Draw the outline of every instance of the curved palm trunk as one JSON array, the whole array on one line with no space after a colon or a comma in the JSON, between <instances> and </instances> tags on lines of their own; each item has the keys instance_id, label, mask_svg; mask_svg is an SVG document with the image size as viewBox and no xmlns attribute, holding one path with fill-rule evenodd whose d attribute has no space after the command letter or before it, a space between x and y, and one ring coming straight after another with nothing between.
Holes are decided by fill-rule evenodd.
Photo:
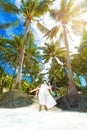
<instances>
[{"instance_id":1,"label":"curved palm trunk","mask_svg":"<svg viewBox=\"0 0 87 130\"><path fill-rule=\"evenodd\" d=\"M63 25L64 33L64 39L66 50L66 54L67 54L66 58L67 62L68 72L69 83L68 94L77 94L77 90L74 84L73 77L72 76L72 72L70 59L69 48L67 37L66 29L65 25Z\"/></svg>"},{"instance_id":2,"label":"curved palm trunk","mask_svg":"<svg viewBox=\"0 0 87 130\"><path fill-rule=\"evenodd\" d=\"M24 57L25 48L27 36L27 32L29 23L29 19L28 21L27 19L25 29L24 38L21 50L19 61L18 73L17 76L15 89L18 89L19 85L20 85L21 75L23 63Z\"/></svg>"}]
</instances>

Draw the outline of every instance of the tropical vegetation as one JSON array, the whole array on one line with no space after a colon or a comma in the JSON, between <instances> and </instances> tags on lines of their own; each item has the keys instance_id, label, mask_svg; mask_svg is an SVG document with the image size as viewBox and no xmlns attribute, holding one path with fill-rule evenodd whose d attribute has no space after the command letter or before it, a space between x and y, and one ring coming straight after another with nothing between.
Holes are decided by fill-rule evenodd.
<instances>
[{"instance_id":1,"label":"tropical vegetation","mask_svg":"<svg viewBox=\"0 0 87 130\"><path fill-rule=\"evenodd\" d=\"M76 96L78 97L79 92L85 95L86 95L87 91L87 72L86 74L87 65L86 61L87 57L87 33L86 26L87 22L83 19L81 17L86 11L87 13L87 6L85 1L83 2L78 2L76 5L75 1L71 0L67 1L63 0L61 0L59 7L56 9L53 5L55 1L56 0L21 0L20 5L20 7L18 7L14 4L11 3L7 0L1 0L0 3L0 11L4 10L3 11L8 14L16 16L20 15L20 17L17 17L16 21L0 23L0 30L9 30L9 28L13 28L19 26L22 22L23 32L18 34L15 34L14 32L7 37L6 35L2 36L0 34L0 93L2 93L6 91L18 90L22 92L26 93L30 95L30 90L35 88L42 83L42 79L47 75L48 76L47 80L51 82L53 91L55 91L58 95L62 96L69 95L68 99L72 106L74 100L75 103ZM72 33L74 33L74 35L78 35L82 36L79 47L77 47L77 53L73 55L70 51L70 48L71 40L73 41ZM45 40L44 45L40 46L37 45L36 41L35 32L33 28L34 25L36 25L44 35ZM50 28L47 28L49 27L43 25L41 20L48 12L50 17L50 18L54 20L54 26ZM43 71L46 64L49 64L49 68L47 69L47 73L44 73ZM82 81L82 77L85 81L85 85L83 87ZM72 102L71 98L71 95L74 95L75 98Z\"/></svg>"}]
</instances>

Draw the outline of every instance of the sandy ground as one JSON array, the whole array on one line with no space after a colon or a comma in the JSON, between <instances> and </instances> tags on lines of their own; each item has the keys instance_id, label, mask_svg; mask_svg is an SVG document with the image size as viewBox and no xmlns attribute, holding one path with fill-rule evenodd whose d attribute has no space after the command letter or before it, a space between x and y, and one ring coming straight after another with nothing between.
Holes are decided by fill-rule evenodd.
<instances>
[{"instance_id":1,"label":"sandy ground","mask_svg":"<svg viewBox=\"0 0 87 130\"><path fill-rule=\"evenodd\" d=\"M36 100L36 103L35 103L29 107L20 108L12 109L0 109L0 130L87 130L87 113L71 112L61 111L61 110L54 107L47 112L43 110L40 113L38 110L38 104Z\"/></svg>"}]
</instances>

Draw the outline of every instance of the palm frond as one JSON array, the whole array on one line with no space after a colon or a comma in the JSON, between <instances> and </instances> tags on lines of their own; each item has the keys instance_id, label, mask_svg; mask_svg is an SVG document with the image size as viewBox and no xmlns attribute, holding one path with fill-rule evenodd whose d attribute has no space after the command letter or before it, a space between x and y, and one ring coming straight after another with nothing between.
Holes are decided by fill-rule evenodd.
<instances>
[{"instance_id":1,"label":"palm frond","mask_svg":"<svg viewBox=\"0 0 87 130\"><path fill-rule=\"evenodd\" d=\"M30 0L26 0L28 1L23 1L22 4L23 9L25 10L25 9L30 13L31 13L37 8L38 4L38 0L32 0L34 1Z\"/></svg>"},{"instance_id":2,"label":"palm frond","mask_svg":"<svg viewBox=\"0 0 87 130\"><path fill-rule=\"evenodd\" d=\"M19 25L17 24L19 24L21 20L16 20L15 22L11 22L10 25L11 26L15 27Z\"/></svg>"},{"instance_id":3,"label":"palm frond","mask_svg":"<svg viewBox=\"0 0 87 130\"><path fill-rule=\"evenodd\" d=\"M60 7L61 9L65 9L66 7L67 0L61 0ZM62 8L61 7L62 7Z\"/></svg>"},{"instance_id":4,"label":"palm frond","mask_svg":"<svg viewBox=\"0 0 87 130\"><path fill-rule=\"evenodd\" d=\"M55 10L56 9L51 9L50 12L50 16L54 19L56 20L60 15L60 12L59 14L57 9Z\"/></svg>"},{"instance_id":5,"label":"palm frond","mask_svg":"<svg viewBox=\"0 0 87 130\"><path fill-rule=\"evenodd\" d=\"M16 27L20 22L20 20L17 20L17 21L9 23L6 23L0 24L0 29L7 29L13 26L14 27Z\"/></svg>"},{"instance_id":6,"label":"palm frond","mask_svg":"<svg viewBox=\"0 0 87 130\"><path fill-rule=\"evenodd\" d=\"M19 13L20 10L13 4L9 2L8 2L5 0L0 0L0 7L4 9L6 12L14 14L17 13Z\"/></svg>"},{"instance_id":7,"label":"palm frond","mask_svg":"<svg viewBox=\"0 0 87 130\"><path fill-rule=\"evenodd\" d=\"M55 38L58 32L60 27L59 26L55 26L51 29L50 36L49 36L52 40L54 36Z\"/></svg>"},{"instance_id":8,"label":"palm frond","mask_svg":"<svg viewBox=\"0 0 87 130\"><path fill-rule=\"evenodd\" d=\"M68 12L69 11L70 11L73 6L74 2L75 1L71 0L67 3L67 8L66 6Z\"/></svg>"},{"instance_id":9,"label":"palm frond","mask_svg":"<svg viewBox=\"0 0 87 130\"><path fill-rule=\"evenodd\" d=\"M60 27L56 25L57 26L55 26L44 35L45 38L46 36L48 40L48 38L53 39L55 37L56 37L57 34L60 28Z\"/></svg>"},{"instance_id":10,"label":"palm frond","mask_svg":"<svg viewBox=\"0 0 87 130\"><path fill-rule=\"evenodd\" d=\"M77 16L79 16L86 12L87 12L87 2L81 2L75 6L72 7L70 13L70 17L74 17L73 18Z\"/></svg>"},{"instance_id":11,"label":"palm frond","mask_svg":"<svg viewBox=\"0 0 87 130\"><path fill-rule=\"evenodd\" d=\"M38 21L37 26L40 30L42 33L46 33L50 30L44 26L40 23Z\"/></svg>"},{"instance_id":12,"label":"palm frond","mask_svg":"<svg viewBox=\"0 0 87 130\"><path fill-rule=\"evenodd\" d=\"M82 26L83 26L87 25L87 21L81 20L72 20L72 22L75 27L78 26L78 28Z\"/></svg>"},{"instance_id":13,"label":"palm frond","mask_svg":"<svg viewBox=\"0 0 87 130\"><path fill-rule=\"evenodd\" d=\"M8 29L10 26L10 24L6 23L2 23L4 24L0 24L0 29Z\"/></svg>"},{"instance_id":14,"label":"palm frond","mask_svg":"<svg viewBox=\"0 0 87 130\"><path fill-rule=\"evenodd\" d=\"M43 0L40 2L39 3L36 9L36 15L40 16L43 15L44 15L44 13L50 10L50 7L49 6L53 4L53 1L51 0Z\"/></svg>"},{"instance_id":15,"label":"palm frond","mask_svg":"<svg viewBox=\"0 0 87 130\"><path fill-rule=\"evenodd\" d=\"M83 28L86 24L87 26L87 22L83 20L73 20L72 23L73 23L72 26L72 30L75 34L80 35L82 35Z\"/></svg>"},{"instance_id":16,"label":"palm frond","mask_svg":"<svg viewBox=\"0 0 87 130\"><path fill-rule=\"evenodd\" d=\"M6 48L0 45L0 51L6 51Z\"/></svg>"}]
</instances>

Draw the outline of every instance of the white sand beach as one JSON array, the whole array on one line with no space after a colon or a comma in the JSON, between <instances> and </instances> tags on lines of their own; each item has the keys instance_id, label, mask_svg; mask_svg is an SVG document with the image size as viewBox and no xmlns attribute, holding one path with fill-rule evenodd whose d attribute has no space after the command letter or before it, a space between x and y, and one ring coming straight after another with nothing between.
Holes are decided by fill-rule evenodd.
<instances>
[{"instance_id":1,"label":"white sand beach","mask_svg":"<svg viewBox=\"0 0 87 130\"><path fill-rule=\"evenodd\" d=\"M6 109L4 108L0 109L0 130L87 130L87 113L73 112L62 111L59 109L55 108L55 107L51 109L47 112L43 110L40 113L38 110L38 105L39 104L35 103L29 107L18 108L14 109Z\"/></svg>"}]
</instances>

